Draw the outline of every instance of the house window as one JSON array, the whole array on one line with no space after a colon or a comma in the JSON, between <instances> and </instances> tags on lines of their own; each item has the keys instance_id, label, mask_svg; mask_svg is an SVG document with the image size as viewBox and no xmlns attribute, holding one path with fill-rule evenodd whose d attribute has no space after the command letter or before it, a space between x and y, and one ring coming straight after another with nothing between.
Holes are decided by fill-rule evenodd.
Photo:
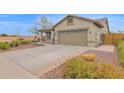
<instances>
[{"instance_id":1,"label":"house window","mask_svg":"<svg viewBox=\"0 0 124 93\"><path fill-rule=\"evenodd\" d=\"M73 24L73 17L68 17L67 24L70 24L68 25Z\"/></svg>"}]
</instances>

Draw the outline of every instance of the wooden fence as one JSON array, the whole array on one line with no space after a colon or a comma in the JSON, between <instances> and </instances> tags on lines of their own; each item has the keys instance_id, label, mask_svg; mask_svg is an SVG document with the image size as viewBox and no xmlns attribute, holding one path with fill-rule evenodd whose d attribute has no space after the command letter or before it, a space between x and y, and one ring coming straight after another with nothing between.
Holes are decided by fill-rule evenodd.
<instances>
[{"instance_id":1,"label":"wooden fence","mask_svg":"<svg viewBox=\"0 0 124 93\"><path fill-rule=\"evenodd\" d=\"M118 40L120 40L124 39L124 34L107 34L103 36L103 40L104 44L116 44L114 43Z\"/></svg>"}]
</instances>

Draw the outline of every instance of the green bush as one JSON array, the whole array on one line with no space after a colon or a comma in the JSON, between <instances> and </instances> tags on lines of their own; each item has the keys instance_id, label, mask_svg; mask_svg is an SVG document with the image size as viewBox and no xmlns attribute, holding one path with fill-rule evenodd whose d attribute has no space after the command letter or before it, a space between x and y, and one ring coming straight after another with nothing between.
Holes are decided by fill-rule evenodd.
<instances>
[{"instance_id":1,"label":"green bush","mask_svg":"<svg viewBox=\"0 0 124 93\"><path fill-rule=\"evenodd\" d=\"M32 44L33 42L34 41L25 40L21 40L21 44Z\"/></svg>"},{"instance_id":2,"label":"green bush","mask_svg":"<svg viewBox=\"0 0 124 93\"><path fill-rule=\"evenodd\" d=\"M66 69L65 69L63 77L69 79L113 79L124 78L124 71L122 67L121 69L121 67L110 64L104 63L88 62L83 60L81 57L78 57L71 59L67 61Z\"/></svg>"},{"instance_id":3,"label":"green bush","mask_svg":"<svg viewBox=\"0 0 124 93\"><path fill-rule=\"evenodd\" d=\"M11 42L10 43L11 48L12 47L16 47L22 43L18 40L16 40Z\"/></svg>"},{"instance_id":4,"label":"green bush","mask_svg":"<svg viewBox=\"0 0 124 93\"><path fill-rule=\"evenodd\" d=\"M3 50L8 50L10 47L9 43L4 43Z\"/></svg>"},{"instance_id":5,"label":"green bush","mask_svg":"<svg viewBox=\"0 0 124 93\"><path fill-rule=\"evenodd\" d=\"M20 40L21 44L25 44L25 40L21 40L21 42Z\"/></svg>"},{"instance_id":6,"label":"green bush","mask_svg":"<svg viewBox=\"0 0 124 93\"><path fill-rule=\"evenodd\" d=\"M16 47L20 45L27 44L32 44L33 42L32 41L24 40L17 40L13 41L8 43L9 42L0 42L0 49L5 50L9 49L11 47Z\"/></svg>"},{"instance_id":7,"label":"green bush","mask_svg":"<svg viewBox=\"0 0 124 93\"><path fill-rule=\"evenodd\" d=\"M32 44L34 42L27 40L17 40L10 42L10 46L13 47L17 47L19 45L28 44Z\"/></svg>"},{"instance_id":8,"label":"green bush","mask_svg":"<svg viewBox=\"0 0 124 93\"><path fill-rule=\"evenodd\" d=\"M0 49L4 50L8 50L10 48L10 44L7 42L0 42Z\"/></svg>"},{"instance_id":9,"label":"green bush","mask_svg":"<svg viewBox=\"0 0 124 93\"><path fill-rule=\"evenodd\" d=\"M2 49L3 42L0 42L0 49Z\"/></svg>"}]
</instances>

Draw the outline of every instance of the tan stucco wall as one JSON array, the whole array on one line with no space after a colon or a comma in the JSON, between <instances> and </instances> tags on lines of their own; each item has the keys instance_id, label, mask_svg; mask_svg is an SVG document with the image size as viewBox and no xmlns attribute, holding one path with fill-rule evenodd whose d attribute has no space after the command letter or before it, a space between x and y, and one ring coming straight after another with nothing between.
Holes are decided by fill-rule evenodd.
<instances>
[{"instance_id":1,"label":"tan stucco wall","mask_svg":"<svg viewBox=\"0 0 124 93\"><path fill-rule=\"evenodd\" d=\"M105 27L103 28L102 29L104 34L108 34L109 32L109 30L107 22L107 18L101 18L96 20L98 21Z\"/></svg>"},{"instance_id":2,"label":"tan stucco wall","mask_svg":"<svg viewBox=\"0 0 124 93\"><path fill-rule=\"evenodd\" d=\"M73 25L69 25L67 24L67 20L65 20L59 24L59 25L55 27L55 42L58 43L58 31L62 31L67 30L65 31L69 30L71 31L72 30L80 30L86 28L90 27L88 26L91 25L91 22L85 20L81 20L77 18L73 18L74 24ZM76 37L75 36L75 38L76 38Z\"/></svg>"},{"instance_id":3,"label":"tan stucco wall","mask_svg":"<svg viewBox=\"0 0 124 93\"><path fill-rule=\"evenodd\" d=\"M101 41L100 39L100 35L102 32L100 28L93 23L89 21L85 20L77 19L79 18L74 18L73 21L74 19L74 24L72 25L67 25L67 20L65 20L55 27L55 42L57 45L58 41L58 31L62 31L67 30L65 31L69 30L72 31L70 30L75 30L78 29L76 30L81 29L79 30L86 28L88 28L87 39L87 44L90 48L90 46L93 47L99 45Z\"/></svg>"},{"instance_id":4,"label":"tan stucco wall","mask_svg":"<svg viewBox=\"0 0 124 93\"><path fill-rule=\"evenodd\" d=\"M59 24L59 25L55 27L55 30L59 31L63 30L67 30L78 29L88 28L91 23L91 22L85 20L77 19L79 18L75 18L73 19L74 23L73 25L69 25L67 24L67 20L65 20Z\"/></svg>"},{"instance_id":5,"label":"tan stucco wall","mask_svg":"<svg viewBox=\"0 0 124 93\"><path fill-rule=\"evenodd\" d=\"M104 31L100 29L102 28L97 27L96 25L92 24L90 27L88 35L88 46L89 46L93 47L91 46L97 46L102 43L101 39L101 35L103 32Z\"/></svg>"}]
</instances>

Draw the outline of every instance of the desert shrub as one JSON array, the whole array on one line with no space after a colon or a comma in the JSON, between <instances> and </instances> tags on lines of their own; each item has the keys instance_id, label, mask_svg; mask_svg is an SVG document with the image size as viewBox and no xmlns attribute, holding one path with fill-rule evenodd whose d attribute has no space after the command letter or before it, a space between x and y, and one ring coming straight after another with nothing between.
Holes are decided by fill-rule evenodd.
<instances>
[{"instance_id":1,"label":"desert shrub","mask_svg":"<svg viewBox=\"0 0 124 93\"><path fill-rule=\"evenodd\" d=\"M15 46L13 42L13 41L9 43L10 45L10 47L14 47Z\"/></svg>"},{"instance_id":2,"label":"desert shrub","mask_svg":"<svg viewBox=\"0 0 124 93\"><path fill-rule=\"evenodd\" d=\"M96 55L94 54L82 54L81 57L86 61L95 61L96 59Z\"/></svg>"},{"instance_id":3,"label":"desert shrub","mask_svg":"<svg viewBox=\"0 0 124 93\"><path fill-rule=\"evenodd\" d=\"M0 42L0 49L5 50L7 50L11 47L16 47L22 44L32 44L33 42L34 41L30 41L26 40L28 41L24 40L17 40L13 41L8 43L9 42Z\"/></svg>"},{"instance_id":4,"label":"desert shrub","mask_svg":"<svg viewBox=\"0 0 124 93\"><path fill-rule=\"evenodd\" d=\"M9 43L4 43L3 46L2 50L3 49L4 50L8 50L10 47Z\"/></svg>"},{"instance_id":5,"label":"desert shrub","mask_svg":"<svg viewBox=\"0 0 124 93\"><path fill-rule=\"evenodd\" d=\"M32 44L33 42L34 41L24 40L16 40L11 42L10 41L10 46L13 47L17 47L19 45L28 44Z\"/></svg>"},{"instance_id":6,"label":"desert shrub","mask_svg":"<svg viewBox=\"0 0 124 93\"><path fill-rule=\"evenodd\" d=\"M33 42L31 41L27 41L29 40L25 41L25 44L31 44Z\"/></svg>"},{"instance_id":7,"label":"desert shrub","mask_svg":"<svg viewBox=\"0 0 124 93\"><path fill-rule=\"evenodd\" d=\"M12 47L16 47L22 43L18 40L16 40L11 42L10 43L11 48Z\"/></svg>"},{"instance_id":8,"label":"desert shrub","mask_svg":"<svg viewBox=\"0 0 124 93\"><path fill-rule=\"evenodd\" d=\"M2 49L2 46L3 42L0 42L0 49Z\"/></svg>"},{"instance_id":9,"label":"desert shrub","mask_svg":"<svg viewBox=\"0 0 124 93\"><path fill-rule=\"evenodd\" d=\"M5 50L9 49L11 47L16 47L22 44L31 44L33 42L31 41L20 40L16 40L14 41L7 43L9 42L0 42L0 49Z\"/></svg>"},{"instance_id":10,"label":"desert shrub","mask_svg":"<svg viewBox=\"0 0 124 93\"><path fill-rule=\"evenodd\" d=\"M72 79L87 79L85 78L90 79L109 79L124 78L124 72L123 68L111 64L103 63L89 62L84 60L80 57L76 57L76 58L71 59L67 61L66 69L65 69L63 77L65 78Z\"/></svg>"},{"instance_id":11,"label":"desert shrub","mask_svg":"<svg viewBox=\"0 0 124 93\"><path fill-rule=\"evenodd\" d=\"M21 44L29 44L33 43L33 41L27 40L21 40Z\"/></svg>"},{"instance_id":12,"label":"desert shrub","mask_svg":"<svg viewBox=\"0 0 124 93\"><path fill-rule=\"evenodd\" d=\"M0 49L4 50L8 50L10 47L9 43L7 42L0 42Z\"/></svg>"},{"instance_id":13,"label":"desert shrub","mask_svg":"<svg viewBox=\"0 0 124 93\"><path fill-rule=\"evenodd\" d=\"M25 40L21 40L21 44L25 44Z\"/></svg>"}]
</instances>

